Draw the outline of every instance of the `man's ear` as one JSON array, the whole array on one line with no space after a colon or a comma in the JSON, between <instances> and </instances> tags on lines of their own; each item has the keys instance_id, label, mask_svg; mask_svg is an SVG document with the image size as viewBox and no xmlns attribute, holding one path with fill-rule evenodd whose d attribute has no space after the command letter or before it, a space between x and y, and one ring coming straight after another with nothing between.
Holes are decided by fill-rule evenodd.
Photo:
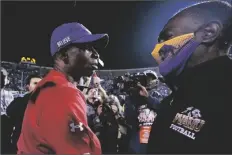
<instances>
[{"instance_id":1,"label":"man's ear","mask_svg":"<svg viewBox=\"0 0 232 155\"><path fill-rule=\"evenodd\" d=\"M202 42L205 43L211 43L215 41L221 34L222 27L223 27L221 23L218 21L214 21L210 22L202 27L201 32L202 30L201 36L202 34Z\"/></svg>"}]
</instances>

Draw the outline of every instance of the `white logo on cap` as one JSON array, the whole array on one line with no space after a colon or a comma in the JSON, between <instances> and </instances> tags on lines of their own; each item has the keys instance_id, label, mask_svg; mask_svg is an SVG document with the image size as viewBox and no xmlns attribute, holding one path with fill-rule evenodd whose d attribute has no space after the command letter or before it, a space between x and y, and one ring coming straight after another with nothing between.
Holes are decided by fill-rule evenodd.
<instances>
[{"instance_id":1,"label":"white logo on cap","mask_svg":"<svg viewBox=\"0 0 232 155\"><path fill-rule=\"evenodd\" d=\"M71 41L70 37L68 37L70 36L66 37L60 41L58 43L57 41L57 46L60 47L64 45L65 44L66 44Z\"/></svg>"}]
</instances>

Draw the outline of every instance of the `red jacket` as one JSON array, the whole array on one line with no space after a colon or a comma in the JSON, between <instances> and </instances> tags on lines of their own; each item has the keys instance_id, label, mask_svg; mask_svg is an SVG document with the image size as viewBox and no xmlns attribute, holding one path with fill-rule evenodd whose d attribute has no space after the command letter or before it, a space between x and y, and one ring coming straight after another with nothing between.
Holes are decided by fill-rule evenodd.
<instances>
[{"instance_id":1,"label":"red jacket","mask_svg":"<svg viewBox=\"0 0 232 155\"><path fill-rule=\"evenodd\" d=\"M25 112L21 134L18 143L18 154L46 154L50 153L61 154L83 154L87 153L94 154L101 154L101 148L100 143L98 139L88 126L86 112L86 104L85 99L83 95L74 85L70 83L62 73L52 70L38 85L32 95L30 99L29 103Z\"/></svg>"}]
</instances>

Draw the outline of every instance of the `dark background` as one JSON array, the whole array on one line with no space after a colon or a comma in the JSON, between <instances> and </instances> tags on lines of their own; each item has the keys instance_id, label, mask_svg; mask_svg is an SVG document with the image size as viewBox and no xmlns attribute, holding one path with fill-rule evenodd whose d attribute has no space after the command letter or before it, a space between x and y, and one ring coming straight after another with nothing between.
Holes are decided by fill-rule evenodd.
<instances>
[{"instance_id":1,"label":"dark background","mask_svg":"<svg viewBox=\"0 0 232 155\"><path fill-rule=\"evenodd\" d=\"M116 2L89 2L77 2L74 7L74 1L62 2L47 2L43 1L39 2L31 2L27 1L23 2L11 2L4 1L1 5L2 16L1 35L2 47L1 52L3 61L19 62L22 56L34 57L37 61L37 65L47 66L51 66L50 45L49 46L50 36L54 28L64 23L76 21L81 23L87 27L93 33L108 33L110 37L110 41L107 48L101 52L101 56L105 63L105 69L124 69L131 68L152 67L156 66L155 60L152 58L151 53L154 47L157 42L157 38L160 31L169 18L177 11L182 8L197 1L195 0L168 0L164 1L126 2L120 1Z\"/></svg>"}]
</instances>

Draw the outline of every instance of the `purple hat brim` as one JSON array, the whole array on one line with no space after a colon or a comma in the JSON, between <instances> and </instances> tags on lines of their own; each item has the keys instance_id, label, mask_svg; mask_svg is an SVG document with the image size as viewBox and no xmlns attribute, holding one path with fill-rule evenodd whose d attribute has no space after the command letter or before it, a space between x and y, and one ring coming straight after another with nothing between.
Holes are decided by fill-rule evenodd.
<instances>
[{"instance_id":1,"label":"purple hat brim","mask_svg":"<svg viewBox=\"0 0 232 155\"><path fill-rule=\"evenodd\" d=\"M102 47L105 48L108 44L109 40L109 36L106 34L92 34L90 35L86 35L77 40L73 41L73 43L89 43L98 44Z\"/></svg>"}]
</instances>

